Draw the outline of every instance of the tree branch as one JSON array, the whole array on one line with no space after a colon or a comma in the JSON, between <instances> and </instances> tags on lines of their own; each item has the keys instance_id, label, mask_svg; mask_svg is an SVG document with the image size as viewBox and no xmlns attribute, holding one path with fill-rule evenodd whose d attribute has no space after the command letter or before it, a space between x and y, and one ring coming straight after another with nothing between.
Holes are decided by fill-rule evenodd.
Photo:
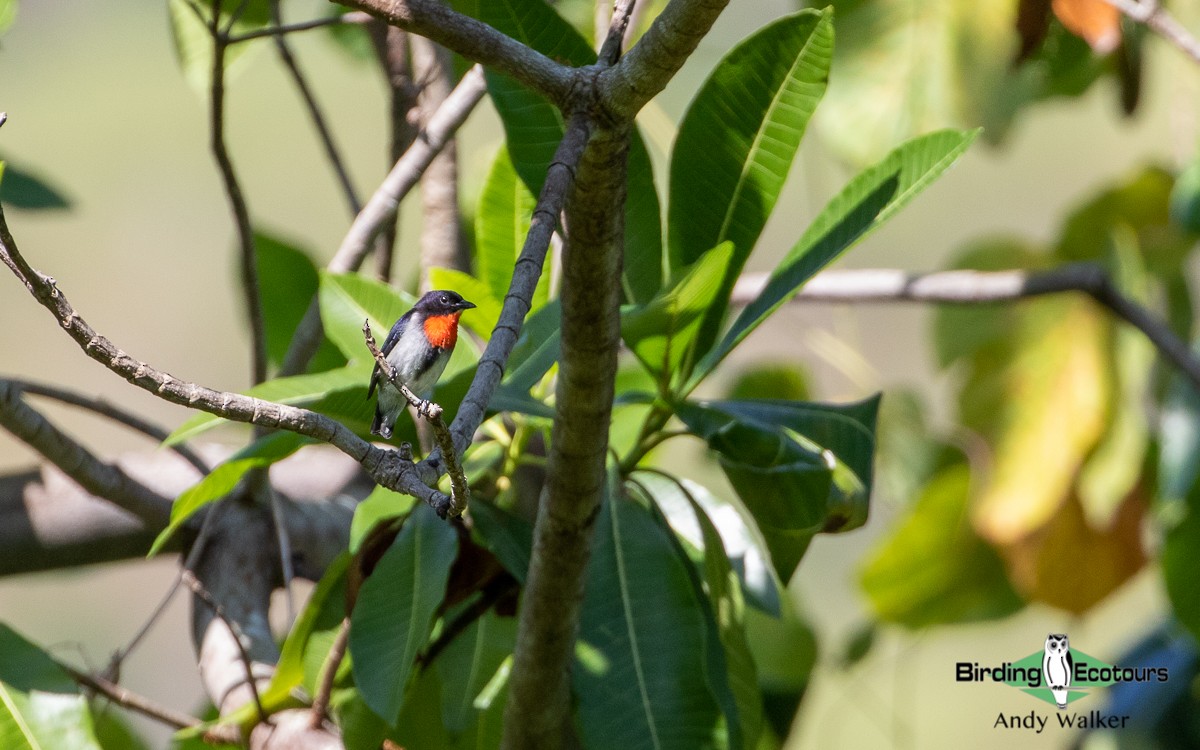
<instances>
[{"instance_id":1,"label":"tree branch","mask_svg":"<svg viewBox=\"0 0 1200 750\"><path fill-rule=\"evenodd\" d=\"M593 533L606 483L606 457L620 335L620 285L613 282L621 273L623 215L629 127L616 131L598 130L585 150L567 211L569 228L564 247L562 285L562 351L556 398L557 405L546 484L534 527L533 551L521 609L501 746L504 750L558 748L571 731L569 678Z\"/></svg>"},{"instance_id":2,"label":"tree branch","mask_svg":"<svg viewBox=\"0 0 1200 750\"><path fill-rule=\"evenodd\" d=\"M667 85L710 29L729 0L671 0L647 31L619 63L601 73L598 82L598 100L610 119L616 121L629 120Z\"/></svg>"},{"instance_id":3,"label":"tree branch","mask_svg":"<svg viewBox=\"0 0 1200 750\"><path fill-rule=\"evenodd\" d=\"M1188 56L1195 62L1200 63L1200 42L1181 24L1163 8L1159 0L1103 0L1133 20L1143 24Z\"/></svg>"},{"instance_id":4,"label":"tree branch","mask_svg":"<svg viewBox=\"0 0 1200 750\"><path fill-rule=\"evenodd\" d=\"M351 179L318 103L292 52L284 34L274 34L273 39L280 58L291 77L304 102L330 165L334 172L352 216L357 214L361 209L361 204L357 196ZM271 10L273 22L277 27L283 28L281 12L281 0L271 0Z\"/></svg>"},{"instance_id":5,"label":"tree branch","mask_svg":"<svg viewBox=\"0 0 1200 750\"><path fill-rule=\"evenodd\" d=\"M1086 293L1117 316L1142 332L1156 347L1160 353L1176 367L1200 390L1200 362L1187 344L1151 312L1119 292L1103 268L1092 263L1076 263L1041 272L1018 270L986 272L965 270L919 273L890 269L873 269L821 272L809 281L794 298L798 301L834 302L919 302L953 304L984 304L1017 300L1048 294L1076 291ZM767 274L745 274L738 281L732 295L732 304L745 305L754 300L766 285Z\"/></svg>"},{"instance_id":6,"label":"tree branch","mask_svg":"<svg viewBox=\"0 0 1200 750\"><path fill-rule=\"evenodd\" d=\"M327 268L332 273L342 273L357 270L374 240L387 222L395 215L400 202L417 182L436 155L462 124L486 91L482 69L476 65L464 75L457 87L438 110L369 200L351 226ZM317 300L313 299L298 328L281 367L281 375L302 374L319 346L323 333Z\"/></svg>"},{"instance_id":7,"label":"tree branch","mask_svg":"<svg viewBox=\"0 0 1200 750\"><path fill-rule=\"evenodd\" d=\"M561 108L567 101L575 80L574 69L557 62L475 19L457 12L437 0L338 0L343 4L366 12L402 29L425 37L476 62L510 76L540 93Z\"/></svg>"},{"instance_id":8,"label":"tree branch","mask_svg":"<svg viewBox=\"0 0 1200 750\"><path fill-rule=\"evenodd\" d=\"M20 398L20 391L9 381L0 380L0 424L39 453L90 492L106 499L142 520L148 528L163 528L169 520L171 500L155 492L128 475L117 466L103 462L56 427Z\"/></svg>"},{"instance_id":9,"label":"tree branch","mask_svg":"<svg viewBox=\"0 0 1200 750\"><path fill-rule=\"evenodd\" d=\"M129 382L167 401L207 412L231 420L273 429L284 429L329 443L358 461L372 478L384 487L416 497L442 512L449 507L449 498L431 487L423 480L436 481L436 473L422 470L410 461L403 461L395 451L378 448L364 441L338 421L303 408L279 404L233 393L218 391L178 379L131 357L95 331L72 307L57 287L53 278L45 276L30 267L19 253L0 207L0 257L26 286L38 301L51 312L86 354Z\"/></svg>"},{"instance_id":10,"label":"tree branch","mask_svg":"<svg viewBox=\"0 0 1200 750\"><path fill-rule=\"evenodd\" d=\"M390 132L389 164L395 164L412 145L420 125L413 117L419 90L413 79L409 53L409 35L404 31L373 18L370 33L389 93L388 123ZM394 252L399 230L399 212L395 212L386 223L375 250L376 277L386 282L391 280Z\"/></svg>"},{"instance_id":11,"label":"tree branch","mask_svg":"<svg viewBox=\"0 0 1200 750\"><path fill-rule=\"evenodd\" d=\"M10 378L0 378L0 383L9 382L17 391L54 400L99 414L145 435L159 442L165 441L169 435L168 431L144 420L132 413L124 410L101 399L94 399L63 389L30 381ZM168 447L193 466L203 475L209 472L209 465L187 447L180 445L173 445Z\"/></svg>"},{"instance_id":12,"label":"tree branch","mask_svg":"<svg viewBox=\"0 0 1200 750\"><path fill-rule=\"evenodd\" d=\"M64 666L64 669L75 682L107 698L116 704L178 729L200 726L200 720L194 717L157 704L150 700L100 676L89 674ZM224 741L232 740L236 741L236 737L229 737Z\"/></svg>"},{"instance_id":13,"label":"tree branch","mask_svg":"<svg viewBox=\"0 0 1200 750\"><path fill-rule=\"evenodd\" d=\"M267 355L261 297L258 279L257 260L254 239L247 206L225 142L224 131L224 57L228 42L226 32L220 28L221 0L214 0L210 28L213 46L213 62L210 91L210 146L217 164L231 209L238 238L241 278L250 328L252 349L252 385L267 380Z\"/></svg>"},{"instance_id":14,"label":"tree branch","mask_svg":"<svg viewBox=\"0 0 1200 750\"><path fill-rule=\"evenodd\" d=\"M249 31L239 35L228 36L226 40L227 45L231 45L260 38L284 35L296 32L338 25L363 25L370 22L372 16L361 12L352 12L339 15L286 25L277 22L272 26L266 28Z\"/></svg>"}]
</instances>

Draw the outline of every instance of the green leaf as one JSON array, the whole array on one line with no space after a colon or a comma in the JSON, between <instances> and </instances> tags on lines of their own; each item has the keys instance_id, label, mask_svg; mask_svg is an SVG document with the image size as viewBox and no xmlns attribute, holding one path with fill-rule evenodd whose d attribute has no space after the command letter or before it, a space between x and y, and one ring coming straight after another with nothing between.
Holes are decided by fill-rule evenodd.
<instances>
[{"instance_id":1,"label":"green leaf","mask_svg":"<svg viewBox=\"0 0 1200 750\"><path fill-rule=\"evenodd\" d=\"M557 108L541 96L506 76L487 70L486 75L489 92L503 123L507 147L514 168L534 196L540 193L551 160L564 132L563 120ZM639 130L634 126L631 135L625 210L625 257L623 283L633 301L645 301L658 290L662 262L661 211L651 172L651 166ZM553 59L576 67L595 63L596 55L590 44L549 5L541 0L460 0L456 5L466 12Z\"/></svg>"},{"instance_id":2,"label":"green leaf","mask_svg":"<svg viewBox=\"0 0 1200 750\"><path fill-rule=\"evenodd\" d=\"M362 586L352 617L349 645L355 682L368 706L391 726L396 724L403 701L405 689L417 652L427 641L436 612L443 599L451 565L456 553L457 536L453 528L436 517L431 508L420 504L408 518L396 539Z\"/></svg>"},{"instance_id":3,"label":"green leaf","mask_svg":"<svg viewBox=\"0 0 1200 750\"><path fill-rule=\"evenodd\" d=\"M741 42L720 61L685 113L672 152L668 222L671 269L691 265L709 248L728 240L736 247L730 267L731 278L736 278L755 244L777 200L809 120L825 90L833 48L832 13L804 10L777 20Z\"/></svg>"},{"instance_id":4,"label":"green leaf","mask_svg":"<svg viewBox=\"0 0 1200 750\"><path fill-rule=\"evenodd\" d=\"M719 333L727 308L726 301L774 208L810 118L825 91L833 45L832 13L805 10L775 21L739 44L719 63L690 106L679 129L671 159L670 198L668 218L671 271L694 264L707 249L726 241L733 242L733 252L715 298L722 301L706 310L698 335L697 350L702 354L708 352Z\"/></svg>"},{"instance_id":5,"label":"green leaf","mask_svg":"<svg viewBox=\"0 0 1200 750\"><path fill-rule=\"evenodd\" d=\"M66 209L70 207L70 200L58 189L54 187L38 176L6 160L1 174L3 178L0 182L0 202L8 207L32 210ZM0 3L0 33L3 33L3 20L4 8Z\"/></svg>"},{"instance_id":6,"label":"green leaf","mask_svg":"<svg viewBox=\"0 0 1200 750\"><path fill-rule=\"evenodd\" d=\"M771 275L762 293L743 310L723 339L704 357L683 392L691 392L715 367L720 361L799 289L808 280L843 251L881 225L936 179L968 148L979 132L939 131L910 141L892 152L881 162L859 174L829 202Z\"/></svg>"},{"instance_id":7,"label":"green leaf","mask_svg":"<svg viewBox=\"0 0 1200 750\"><path fill-rule=\"evenodd\" d=\"M706 665L706 626L685 561L673 551L669 535L643 506L620 496L620 480L610 471L607 496L600 510L582 613L580 639L585 649L597 657L576 663L573 674L582 744L596 750L607 748L668 750L710 747L722 716L704 681Z\"/></svg>"},{"instance_id":8,"label":"green leaf","mask_svg":"<svg viewBox=\"0 0 1200 750\"><path fill-rule=\"evenodd\" d=\"M318 271L307 253L282 239L260 232L255 232L255 245L258 276L268 357L270 362L277 366L282 362L296 329L318 289ZM326 339L321 345L310 366L313 371L323 371L345 364L345 360Z\"/></svg>"},{"instance_id":9,"label":"green leaf","mask_svg":"<svg viewBox=\"0 0 1200 750\"><path fill-rule=\"evenodd\" d=\"M540 381L559 359L561 352L561 303L557 300L551 300L539 310L527 317L520 336L509 358L503 383L515 392L528 393Z\"/></svg>"},{"instance_id":10,"label":"green leaf","mask_svg":"<svg viewBox=\"0 0 1200 750\"><path fill-rule=\"evenodd\" d=\"M172 536L181 527L198 511L205 506L228 495L250 470L270 466L295 452L301 447L315 441L311 438L289 432L278 432L259 439L239 451L190 488L178 496L173 503L169 525L156 537L146 557L154 557Z\"/></svg>"},{"instance_id":11,"label":"green leaf","mask_svg":"<svg viewBox=\"0 0 1200 750\"><path fill-rule=\"evenodd\" d=\"M213 62L213 42L209 27L213 4L213 0L168 0L168 9L176 57L189 84L200 93L206 93L211 85ZM270 23L270 0L250 0L246 2L223 2L219 22L222 29L226 28L232 19L231 12L237 12L238 16L229 30L233 36L264 28ZM224 56L226 81L240 70L249 57L247 53L258 47L256 40L228 46Z\"/></svg>"},{"instance_id":12,"label":"green leaf","mask_svg":"<svg viewBox=\"0 0 1200 750\"><path fill-rule=\"evenodd\" d=\"M685 275L669 288L664 290L646 305L630 309L622 315L622 337L644 366L655 376L664 392L686 379L696 359L704 351L697 351L697 339L706 314L715 307L725 308L727 301L721 298L723 275L735 250L731 242L725 242L713 248L688 269Z\"/></svg>"},{"instance_id":13,"label":"green leaf","mask_svg":"<svg viewBox=\"0 0 1200 750\"><path fill-rule=\"evenodd\" d=\"M706 673L708 684L726 716L730 748L755 748L762 724L762 697L759 692L755 666L748 647L744 625L743 582L735 570L722 537L709 514L711 510L692 494L691 488L678 479L671 480L661 475L644 473L637 478L637 485L649 490L664 519L677 529L680 518L673 519L662 503L663 497L678 511L679 499L700 537L697 548L703 551L702 566L704 586L695 580L697 597L705 607L710 635L707 651L710 663ZM717 506L716 510L726 510L729 506ZM659 480L647 484L646 479Z\"/></svg>"},{"instance_id":14,"label":"green leaf","mask_svg":"<svg viewBox=\"0 0 1200 750\"><path fill-rule=\"evenodd\" d=\"M476 537L503 565L519 582L524 583L529 567L532 551L532 527L529 522L481 498L472 498L469 514L474 523L474 532Z\"/></svg>"},{"instance_id":15,"label":"green leaf","mask_svg":"<svg viewBox=\"0 0 1200 750\"><path fill-rule=\"evenodd\" d=\"M5 625L0 624L0 746L8 750L46 750L61 748L75 750L99 750L87 702L74 683L52 657Z\"/></svg>"},{"instance_id":16,"label":"green leaf","mask_svg":"<svg viewBox=\"0 0 1200 750\"><path fill-rule=\"evenodd\" d=\"M134 731L125 715L110 711L105 711L94 715L94 733L101 750L149 750L149 745Z\"/></svg>"},{"instance_id":17,"label":"green leaf","mask_svg":"<svg viewBox=\"0 0 1200 750\"><path fill-rule=\"evenodd\" d=\"M379 750L388 733L388 725L371 710L358 690L346 688L334 691L331 702L332 708L342 735L342 740L345 750Z\"/></svg>"},{"instance_id":18,"label":"green leaf","mask_svg":"<svg viewBox=\"0 0 1200 750\"><path fill-rule=\"evenodd\" d=\"M355 508L350 530L349 551L353 554L358 554L362 544L377 526L408 514L415 503L415 497L398 493L381 486L376 486L369 496L359 503Z\"/></svg>"},{"instance_id":19,"label":"green leaf","mask_svg":"<svg viewBox=\"0 0 1200 750\"><path fill-rule=\"evenodd\" d=\"M442 725L454 735L463 732L477 720L481 711L474 706L477 698L500 667L512 653L516 637L516 619L512 617L501 617L489 611L474 622L461 634L453 640L435 662L442 684Z\"/></svg>"},{"instance_id":20,"label":"green leaf","mask_svg":"<svg viewBox=\"0 0 1200 750\"><path fill-rule=\"evenodd\" d=\"M506 298L512 276L515 262L519 256L529 230L536 199L517 174L507 148L498 151L481 192L476 214L476 260L478 276L490 291L490 298L498 303ZM544 269L534 295L531 310L538 309L548 296L550 274Z\"/></svg>"},{"instance_id":21,"label":"green leaf","mask_svg":"<svg viewBox=\"0 0 1200 750\"><path fill-rule=\"evenodd\" d=\"M336 274L320 271L319 302L322 322L327 336L349 361L372 361L370 353L366 347L362 329L364 320L369 320L378 346L382 346L393 324L414 305L416 300L393 289L385 283L354 273Z\"/></svg>"},{"instance_id":22,"label":"green leaf","mask_svg":"<svg viewBox=\"0 0 1200 750\"><path fill-rule=\"evenodd\" d=\"M0 0L0 34L5 33L12 26L16 19L19 5L18 0Z\"/></svg>"},{"instance_id":23,"label":"green leaf","mask_svg":"<svg viewBox=\"0 0 1200 750\"><path fill-rule=\"evenodd\" d=\"M862 586L877 616L882 620L914 628L997 619L1018 611L1025 605L1009 582L1002 562L994 550L976 535L970 524L967 509L970 472L966 464L958 464L940 473L929 483L909 514L894 531L866 560L861 573Z\"/></svg>"},{"instance_id":24,"label":"green leaf","mask_svg":"<svg viewBox=\"0 0 1200 750\"><path fill-rule=\"evenodd\" d=\"M366 390L371 371L371 363L363 361L350 364L345 367L323 372L273 379L246 390L243 394L272 402L298 406L313 406L320 400L345 391L357 391L356 401L367 405ZM216 426L228 423L224 418L208 413L200 413L187 420L166 438L164 445L175 445L191 439Z\"/></svg>"}]
</instances>

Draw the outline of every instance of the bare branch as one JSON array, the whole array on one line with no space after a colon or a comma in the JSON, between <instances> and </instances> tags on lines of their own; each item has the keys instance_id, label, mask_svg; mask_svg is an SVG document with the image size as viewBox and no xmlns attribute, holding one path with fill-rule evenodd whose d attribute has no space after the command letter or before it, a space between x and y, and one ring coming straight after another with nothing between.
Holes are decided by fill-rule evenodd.
<instances>
[{"instance_id":1,"label":"bare branch","mask_svg":"<svg viewBox=\"0 0 1200 750\"><path fill-rule=\"evenodd\" d=\"M437 0L341 0L343 4L363 10L395 26L427 38L469 59L512 77L545 96L561 108L567 101L575 80L574 71L500 32L486 24L457 12Z\"/></svg>"},{"instance_id":2,"label":"bare branch","mask_svg":"<svg viewBox=\"0 0 1200 750\"><path fill-rule=\"evenodd\" d=\"M64 666L69 676L80 685L104 696L116 704L178 729L200 726L201 721L194 717L157 704L150 700L98 675L92 675ZM231 739L236 741L236 737L229 737L226 741Z\"/></svg>"},{"instance_id":3,"label":"bare branch","mask_svg":"<svg viewBox=\"0 0 1200 750\"><path fill-rule=\"evenodd\" d=\"M629 126L616 131L598 130L584 152L567 211L569 225L562 262L562 351L556 396L556 411L546 483L533 532L533 551L520 611L517 640L506 705L502 749L557 749L571 732L569 677L594 529L606 483L606 458L620 335L620 285L613 282L621 273L626 164L629 144Z\"/></svg>"},{"instance_id":4,"label":"bare branch","mask_svg":"<svg viewBox=\"0 0 1200 750\"><path fill-rule=\"evenodd\" d=\"M872 269L822 272L809 281L794 298L798 301L834 302L919 302L953 304L981 304L1011 301L1048 294L1076 291L1085 293L1146 335L1164 357L1182 372L1196 388L1200 390L1200 362L1186 343L1174 334L1169 327L1144 307L1121 294L1101 267L1088 263L1077 263L1042 272L1018 270L988 272L964 270L927 273L915 273L892 269ZM732 298L733 304L744 305L755 299L765 286L768 277L764 274L747 274L738 280Z\"/></svg>"},{"instance_id":5,"label":"bare branch","mask_svg":"<svg viewBox=\"0 0 1200 750\"><path fill-rule=\"evenodd\" d=\"M0 378L0 382L8 382L20 392L51 399L90 411L115 421L160 442L165 441L169 435L169 431L143 420L138 416L109 403L102 399L93 399L74 392L48 385L25 380L9 378L5 379ZM191 450L181 445L174 445L169 448L186 460L202 474L209 473L209 466Z\"/></svg>"},{"instance_id":6,"label":"bare branch","mask_svg":"<svg viewBox=\"0 0 1200 750\"><path fill-rule=\"evenodd\" d=\"M202 601L211 609L213 614L226 625L237 646L246 674L250 676L246 681L252 694L258 713L259 720L264 722L267 716L255 682L253 665L244 641L246 637L236 622L227 616L223 607L207 590L191 570L184 569L181 576L183 583Z\"/></svg>"},{"instance_id":7,"label":"bare branch","mask_svg":"<svg viewBox=\"0 0 1200 750\"><path fill-rule=\"evenodd\" d=\"M291 77L306 106L311 121L316 129L328 162L333 169L351 214L356 215L362 208L344 162L334 141L333 136L314 94L299 66L284 35L275 33L273 39L280 58ZM281 0L271 0L271 11L274 24L278 27L282 27Z\"/></svg>"},{"instance_id":8,"label":"bare branch","mask_svg":"<svg viewBox=\"0 0 1200 750\"><path fill-rule=\"evenodd\" d=\"M458 85L388 175L357 217L327 267L332 273L345 273L359 268L373 241L385 225L395 214L400 202L416 183L436 155L462 124L486 91L482 70L478 65L465 74ZM313 299L298 328L281 367L281 375L298 374L304 371L320 343L323 333L317 301Z\"/></svg>"},{"instance_id":9,"label":"bare branch","mask_svg":"<svg viewBox=\"0 0 1200 750\"><path fill-rule=\"evenodd\" d=\"M369 31L376 50L376 54L390 94L388 119L390 134L389 164L395 164L412 145L420 125L412 115L416 114L416 104L419 88L413 80L409 51L409 33L373 18ZM399 231L400 213L396 212L386 223L375 247L375 262L376 276L386 282L391 280L394 252Z\"/></svg>"},{"instance_id":10,"label":"bare branch","mask_svg":"<svg viewBox=\"0 0 1200 750\"><path fill-rule=\"evenodd\" d=\"M281 24L277 20L273 26L227 37L226 43L230 45L261 38L284 35L302 31L338 25L363 25L370 22L372 18L369 14L361 12L352 12L339 15L291 24Z\"/></svg>"},{"instance_id":11,"label":"bare branch","mask_svg":"<svg viewBox=\"0 0 1200 750\"><path fill-rule=\"evenodd\" d=\"M1200 42L1181 24L1163 8L1159 0L1103 0L1129 18L1146 26L1185 54L1195 62L1200 63Z\"/></svg>"},{"instance_id":12,"label":"bare branch","mask_svg":"<svg viewBox=\"0 0 1200 750\"><path fill-rule=\"evenodd\" d=\"M323 725L328 713L328 709L338 669L345 655L348 645L351 618L347 617L342 621L333 643L319 671L317 682L317 688L310 710L310 727L315 729Z\"/></svg>"},{"instance_id":13,"label":"bare branch","mask_svg":"<svg viewBox=\"0 0 1200 750\"><path fill-rule=\"evenodd\" d=\"M255 244L247 206L225 142L224 129L224 95L225 53L227 46L227 32L220 30L221 0L214 0L210 28L213 45L213 62L210 91L210 146L217 164L231 209L238 238L241 277L252 342L252 385L267 380L267 356L261 296L259 285Z\"/></svg>"},{"instance_id":14,"label":"bare branch","mask_svg":"<svg viewBox=\"0 0 1200 750\"><path fill-rule=\"evenodd\" d=\"M601 73L598 82L598 99L614 121L629 120L667 85L697 46L727 4L729 0L671 0L642 37L617 65Z\"/></svg>"},{"instance_id":15,"label":"bare branch","mask_svg":"<svg viewBox=\"0 0 1200 750\"><path fill-rule=\"evenodd\" d=\"M418 498L443 512L449 505L449 498L428 486L424 479L436 482L436 475L422 470L411 462L402 460L395 451L381 449L364 441L339 422L309 410L208 388L176 378L131 357L93 329L73 308L58 288L53 278L45 276L28 265L17 249L0 206L0 257L42 305L48 309L87 355L133 384L167 401L208 412L227 419L273 429L283 429L312 437L332 445L358 461L375 481L385 487Z\"/></svg>"},{"instance_id":16,"label":"bare branch","mask_svg":"<svg viewBox=\"0 0 1200 750\"><path fill-rule=\"evenodd\" d=\"M50 461L91 493L102 497L141 519L150 528L164 528L169 518L171 500L155 492L131 477L115 465L105 463L60 430L20 398L20 390L8 381L0 380L0 424Z\"/></svg>"},{"instance_id":17,"label":"bare branch","mask_svg":"<svg viewBox=\"0 0 1200 750\"><path fill-rule=\"evenodd\" d=\"M399 380L397 372L377 346L368 321L364 321L363 330L366 345L387 382L396 388L432 428L450 477L452 486L451 502L447 512L450 517L461 516L468 506L470 495L469 486L464 472L459 461L452 437L442 418L443 410L441 406L431 401L422 399L411 391L406 384Z\"/></svg>"},{"instance_id":18,"label":"bare branch","mask_svg":"<svg viewBox=\"0 0 1200 750\"><path fill-rule=\"evenodd\" d=\"M478 365L474 379L457 412L451 427L455 448L461 455L470 444L476 431L482 423L490 400L503 375L506 364L531 306L533 293L540 278L549 244L592 130L592 124L586 115L574 115L569 122L564 135L547 170L547 176L532 215L531 225L521 252L514 265L513 276L496 326ZM438 468L437 456L431 456L424 463Z\"/></svg>"}]
</instances>

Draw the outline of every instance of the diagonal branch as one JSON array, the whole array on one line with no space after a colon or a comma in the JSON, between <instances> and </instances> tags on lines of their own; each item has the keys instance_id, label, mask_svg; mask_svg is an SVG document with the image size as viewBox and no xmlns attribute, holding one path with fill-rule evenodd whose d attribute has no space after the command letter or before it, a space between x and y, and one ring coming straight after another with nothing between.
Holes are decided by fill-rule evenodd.
<instances>
[{"instance_id":1,"label":"diagonal branch","mask_svg":"<svg viewBox=\"0 0 1200 750\"><path fill-rule=\"evenodd\" d=\"M368 14L360 12L354 12L290 24L283 24L276 22L271 26L260 29L256 29L237 35L230 35L226 41L230 45L261 38L290 34L296 32L340 25L362 25L370 22L371 18Z\"/></svg>"},{"instance_id":2,"label":"diagonal branch","mask_svg":"<svg viewBox=\"0 0 1200 750\"><path fill-rule=\"evenodd\" d=\"M367 443L338 421L309 410L232 393L219 391L178 379L130 356L94 330L73 308L52 279L31 268L19 253L0 207L0 257L41 304L48 309L87 355L133 384L167 401L207 412L231 420L274 429L284 429L329 443L358 461L375 481L385 487L418 498L443 512L449 505L449 497L428 486L423 477L433 482L437 477L422 471L410 461L403 461L395 451L382 449Z\"/></svg>"},{"instance_id":3,"label":"diagonal branch","mask_svg":"<svg viewBox=\"0 0 1200 750\"><path fill-rule=\"evenodd\" d=\"M148 422L136 415L98 398L90 398L71 391L30 381L10 378L0 378L0 384L9 383L20 392L51 399L73 406L88 410L117 422L160 442L164 442L169 435L169 431ZM189 448L181 445L173 445L168 448L187 461L203 475L210 471L209 465Z\"/></svg>"},{"instance_id":4,"label":"diagonal branch","mask_svg":"<svg viewBox=\"0 0 1200 750\"><path fill-rule=\"evenodd\" d=\"M243 291L250 328L252 351L252 385L267 380L267 356L264 324L255 245L248 208L225 141L224 93L225 55L228 44L226 32L220 28L221 0L214 0L209 27L213 46L213 62L210 91L210 146L218 167L233 216L238 238L240 268Z\"/></svg>"},{"instance_id":5,"label":"diagonal branch","mask_svg":"<svg viewBox=\"0 0 1200 750\"><path fill-rule=\"evenodd\" d=\"M455 11L437 0L338 0L343 4L366 12L402 29L425 37L469 59L510 76L540 93L561 108L566 104L575 81L575 73L571 68L555 61L502 33L489 25Z\"/></svg>"},{"instance_id":6,"label":"diagonal branch","mask_svg":"<svg viewBox=\"0 0 1200 750\"><path fill-rule=\"evenodd\" d=\"M11 382L0 380L0 424L47 459L91 493L103 497L139 518L150 528L163 528L169 519L171 500L155 492L131 477L115 465L105 463L60 430L20 398L20 390Z\"/></svg>"},{"instance_id":7,"label":"diagonal branch","mask_svg":"<svg viewBox=\"0 0 1200 750\"><path fill-rule=\"evenodd\" d=\"M667 85L710 29L730 0L671 0L647 31L619 63L601 73L598 82L598 94L601 105L611 118L618 121L630 119Z\"/></svg>"},{"instance_id":8,"label":"diagonal branch","mask_svg":"<svg viewBox=\"0 0 1200 750\"><path fill-rule=\"evenodd\" d=\"M356 218L327 267L330 272L341 273L358 270L373 241L396 212L400 202L419 180L420 176L482 98L486 90L481 67L475 66L465 74L456 88L432 117L410 147L398 161ZM280 375L302 374L319 346L323 333L317 301L314 297L301 321L281 367Z\"/></svg>"}]
</instances>

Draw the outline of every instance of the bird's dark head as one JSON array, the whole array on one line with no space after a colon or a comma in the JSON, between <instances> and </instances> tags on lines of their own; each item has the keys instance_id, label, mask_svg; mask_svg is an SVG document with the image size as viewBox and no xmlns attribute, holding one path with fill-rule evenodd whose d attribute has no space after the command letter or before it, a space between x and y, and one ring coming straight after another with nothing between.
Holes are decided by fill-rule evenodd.
<instances>
[{"instance_id":1,"label":"bird's dark head","mask_svg":"<svg viewBox=\"0 0 1200 750\"><path fill-rule=\"evenodd\" d=\"M435 316L448 315L477 307L476 305L463 299L457 292L445 290L433 290L426 293L419 299L414 308L427 316Z\"/></svg>"}]
</instances>

